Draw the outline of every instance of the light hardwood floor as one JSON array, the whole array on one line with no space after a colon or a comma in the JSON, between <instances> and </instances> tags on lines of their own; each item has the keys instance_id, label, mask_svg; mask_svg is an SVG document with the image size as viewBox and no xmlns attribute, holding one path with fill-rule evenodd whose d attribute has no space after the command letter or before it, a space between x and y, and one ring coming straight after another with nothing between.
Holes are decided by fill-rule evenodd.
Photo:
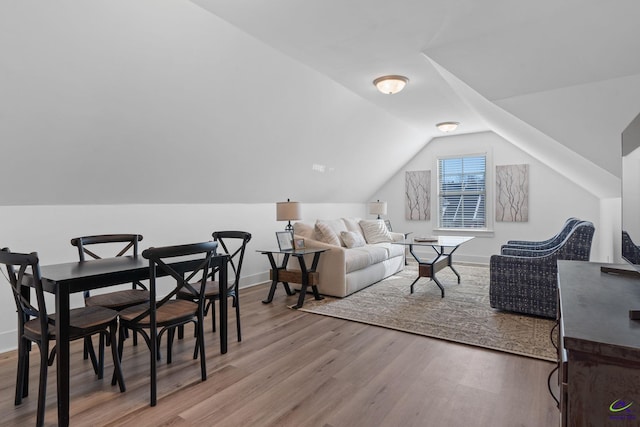
<instances>
[{"instance_id":1,"label":"light hardwood floor","mask_svg":"<svg viewBox=\"0 0 640 427\"><path fill-rule=\"evenodd\" d=\"M112 365L107 361L105 380L97 380L88 361L82 360L81 342L72 343L71 426L162 426L432 426L559 426L559 413L545 383L553 363L511 355L288 309L298 296L287 297L280 288L272 304L261 304L269 289L261 285L241 291L243 342L236 342L234 314L230 311L229 352L220 356L217 336L212 335L207 321L207 381L200 382L199 362L191 358L194 341L189 332L175 347L173 364L159 363L158 406L149 408L148 351L143 345L132 347L129 339L125 346L123 365L127 391L121 394L110 383ZM34 425L36 412L38 360L35 348L30 371L30 394L19 407L13 405L17 352L0 353L0 425ZM55 366L50 369L46 416L47 425L56 425Z\"/></svg>"}]
</instances>

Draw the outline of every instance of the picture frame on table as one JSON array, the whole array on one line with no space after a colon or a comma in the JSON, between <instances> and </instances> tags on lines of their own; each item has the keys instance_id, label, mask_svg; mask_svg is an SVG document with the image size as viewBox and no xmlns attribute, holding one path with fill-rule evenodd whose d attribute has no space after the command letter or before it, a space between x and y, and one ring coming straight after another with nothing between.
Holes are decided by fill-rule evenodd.
<instances>
[{"instance_id":1,"label":"picture frame on table","mask_svg":"<svg viewBox=\"0 0 640 427\"><path fill-rule=\"evenodd\" d=\"M304 238L294 238L293 242L294 250L303 250L305 249L305 245Z\"/></svg>"},{"instance_id":2,"label":"picture frame on table","mask_svg":"<svg viewBox=\"0 0 640 427\"><path fill-rule=\"evenodd\" d=\"M293 233L288 231L284 231L280 232L276 232L276 236L278 244L280 251L293 250Z\"/></svg>"}]
</instances>

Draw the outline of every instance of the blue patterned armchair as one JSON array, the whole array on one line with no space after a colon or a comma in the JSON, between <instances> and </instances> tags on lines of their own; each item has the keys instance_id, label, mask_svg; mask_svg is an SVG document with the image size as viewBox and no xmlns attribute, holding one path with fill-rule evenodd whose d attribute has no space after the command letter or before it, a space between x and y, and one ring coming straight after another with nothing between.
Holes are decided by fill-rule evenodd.
<instances>
[{"instance_id":1,"label":"blue patterned armchair","mask_svg":"<svg viewBox=\"0 0 640 427\"><path fill-rule=\"evenodd\" d=\"M592 223L587 221L582 221L577 224L559 245L553 248L538 250L511 248L509 254L493 255L490 260L490 304L492 308L553 318L557 316L557 260L576 260L589 261L591 245L595 229Z\"/></svg>"},{"instance_id":2,"label":"blue patterned armchair","mask_svg":"<svg viewBox=\"0 0 640 427\"><path fill-rule=\"evenodd\" d=\"M628 232L623 230L622 233L622 253L623 257L633 264L640 264L640 248L633 241L630 236Z\"/></svg>"}]
</instances>

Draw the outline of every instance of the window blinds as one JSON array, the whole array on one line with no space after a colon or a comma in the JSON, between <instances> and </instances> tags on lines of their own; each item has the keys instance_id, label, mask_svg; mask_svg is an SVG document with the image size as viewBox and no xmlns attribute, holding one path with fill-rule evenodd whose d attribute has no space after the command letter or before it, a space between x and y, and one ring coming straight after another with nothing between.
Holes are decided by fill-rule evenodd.
<instances>
[{"instance_id":1,"label":"window blinds","mask_svg":"<svg viewBox=\"0 0 640 427\"><path fill-rule=\"evenodd\" d=\"M486 156L470 156L469 157L449 158L439 159L438 169L439 228L486 228Z\"/></svg>"}]
</instances>

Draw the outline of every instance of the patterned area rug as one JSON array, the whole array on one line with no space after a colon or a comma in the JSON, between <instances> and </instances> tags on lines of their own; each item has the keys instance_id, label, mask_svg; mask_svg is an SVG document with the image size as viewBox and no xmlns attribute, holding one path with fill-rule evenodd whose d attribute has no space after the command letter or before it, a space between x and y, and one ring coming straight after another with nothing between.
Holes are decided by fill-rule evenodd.
<instances>
[{"instance_id":1,"label":"patterned area rug","mask_svg":"<svg viewBox=\"0 0 640 427\"><path fill-rule=\"evenodd\" d=\"M556 352L550 341L550 333L555 322L549 319L498 311L491 308L489 302L489 269L485 267L458 265L454 266L461 276L461 284L457 284L457 278L448 268L438 273L437 277L445 288L445 298L441 298L441 293L436 284L427 278L421 278L414 287L414 294L410 294L410 284L417 276L417 264L411 264L400 273L342 299L329 297L317 302L311 298L305 301L302 311L335 317L451 341L556 362Z\"/></svg>"}]
</instances>

